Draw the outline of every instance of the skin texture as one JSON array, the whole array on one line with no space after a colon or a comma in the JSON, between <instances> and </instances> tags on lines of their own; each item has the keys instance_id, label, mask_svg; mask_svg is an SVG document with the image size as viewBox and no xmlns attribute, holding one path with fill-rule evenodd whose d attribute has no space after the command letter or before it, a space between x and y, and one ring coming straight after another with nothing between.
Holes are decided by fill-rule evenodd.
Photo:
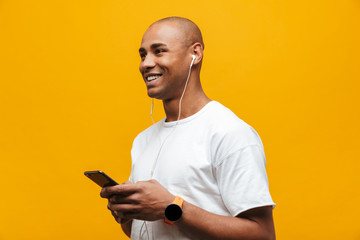
<instances>
[{"instance_id":1,"label":"skin texture","mask_svg":"<svg viewBox=\"0 0 360 240\"><path fill-rule=\"evenodd\" d=\"M203 91L200 81L200 72L203 55L203 43L200 31L193 23L187 20L175 18L162 20L152 24L144 34L139 52L141 59L139 69L145 83L149 96L162 100L166 116L166 121L177 121L180 97L184 88L193 54L196 56L186 91L182 103L181 119L191 116L197 112L210 101ZM185 201L184 201L182 218L174 224L191 235L193 239L266 239L271 240L275 239L275 233L271 206L265 206L248 210L235 217L220 216L206 211ZM164 209L175 199L175 195L171 193L155 180L134 182L128 182L115 186L103 188L100 193L101 197L108 199L108 207L117 222L121 224L125 233L130 237L132 219L152 221L164 219ZM157 79L150 82L146 80L149 75L162 75Z\"/></svg>"}]
</instances>

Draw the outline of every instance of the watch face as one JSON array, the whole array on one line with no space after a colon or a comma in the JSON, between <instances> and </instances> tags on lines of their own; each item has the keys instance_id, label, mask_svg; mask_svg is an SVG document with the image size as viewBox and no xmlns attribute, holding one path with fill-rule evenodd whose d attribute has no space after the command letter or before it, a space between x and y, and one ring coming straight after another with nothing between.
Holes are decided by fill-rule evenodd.
<instances>
[{"instance_id":1,"label":"watch face","mask_svg":"<svg viewBox=\"0 0 360 240\"><path fill-rule=\"evenodd\" d=\"M173 221L177 221L182 215L182 210L180 206L176 204L171 204L167 206L165 210L165 215L168 220Z\"/></svg>"}]
</instances>

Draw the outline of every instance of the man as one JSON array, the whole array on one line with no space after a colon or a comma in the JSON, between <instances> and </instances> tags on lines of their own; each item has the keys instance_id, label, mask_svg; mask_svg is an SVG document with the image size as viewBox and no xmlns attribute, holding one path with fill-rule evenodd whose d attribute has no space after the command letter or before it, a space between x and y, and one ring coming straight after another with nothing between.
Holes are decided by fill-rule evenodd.
<instances>
[{"instance_id":1,"label":"man","mask_svg":"<svg viewBox=\"0 0 360 240\"><path fill-rule=\"evenodd\" d=\"M204 45L200 30L194 23L187 19L175 17L160 20L152 24L144 34L139 52L141 57L140 68L150 98L162 99L166 118L153 125L138 135L134 141L132 151L132 168L130 180L121 185L103 188L100 195L109 200L108 207L127 235L135 239L275 239L272 211L274 204L269 193L265 165L265 158L261 141L255 130L238 118L229 110L216 101L212 101L205 95L200 82L200 72L203 56Z\"/></svg>"}]
</instances>

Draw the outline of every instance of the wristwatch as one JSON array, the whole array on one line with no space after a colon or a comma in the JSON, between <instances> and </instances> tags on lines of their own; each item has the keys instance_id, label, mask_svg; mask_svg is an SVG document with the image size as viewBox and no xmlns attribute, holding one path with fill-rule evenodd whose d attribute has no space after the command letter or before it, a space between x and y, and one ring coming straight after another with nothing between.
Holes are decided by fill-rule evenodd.
<instances>
[{"instance_id":1,"label":"wristwatch","mask_svg":"<svg viewBox=\"0 0 360 240\"><path fill-rule=\"evenodd\" d=\"M182 215L182 206L184 201L181 197L177 196L176 196L173 202L166 207L165 210L165 217L164 222L170 225L173 225L176 221L180 219Z\"/></svg>"}]
</instances>

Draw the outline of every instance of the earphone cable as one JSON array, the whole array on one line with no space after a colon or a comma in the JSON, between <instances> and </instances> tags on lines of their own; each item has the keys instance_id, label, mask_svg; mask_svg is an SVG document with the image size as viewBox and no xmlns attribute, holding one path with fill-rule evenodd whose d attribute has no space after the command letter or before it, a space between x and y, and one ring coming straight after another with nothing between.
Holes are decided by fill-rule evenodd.
<instances>
[{"instance_id":1,"label":"earphone cable","mask_svg":"<svg viewBox=\"0 0 360 240\"><path fill-rule=\"evenodd\" d=\"M179 109L178 116L175 127L173 129L165 138L163 142L161 143L160 148L157 155L152 167L150 175L150 179L154 178L153 177L154 171L159 157L162 149L169 136L175 131L178 125L181 115L181 107L183 98L187 87L191 72L191 69L195 59L195 57L194 56L190 65L188 74L187 78L181 97L179 101ZM141 227L140 232L140 236L141 238L142 230L142 229L145 224L145 227L147 235L147 239L149 240L149 234L146 221L144 221ZM154 99L152 99L151 112L152 113L150 113L153 124L155 124L153 117Z\"/></svg>"},{"instance_id":2,"label":"earphone cable","mask_svg":"<svg viewBox=\"0 0 360 240\"><path fill-rule=\"evenodd\" d=\"M179 101L179 111L178 116L175 127L173 129L166 137L162 143L161 142L160 148L158 152L157 156L153 164L151 171L150 179L154 178L153 177L154 171L163 146L168 138L176 129L178 125L180 119L181 113L181 108L182 100L184 96L188 83L190 77L191 71L192 66L195 59L194 57L192 61L193 62L191 62L187 78L183 91L181 97Z\"/></svg>"}]
</instances>

